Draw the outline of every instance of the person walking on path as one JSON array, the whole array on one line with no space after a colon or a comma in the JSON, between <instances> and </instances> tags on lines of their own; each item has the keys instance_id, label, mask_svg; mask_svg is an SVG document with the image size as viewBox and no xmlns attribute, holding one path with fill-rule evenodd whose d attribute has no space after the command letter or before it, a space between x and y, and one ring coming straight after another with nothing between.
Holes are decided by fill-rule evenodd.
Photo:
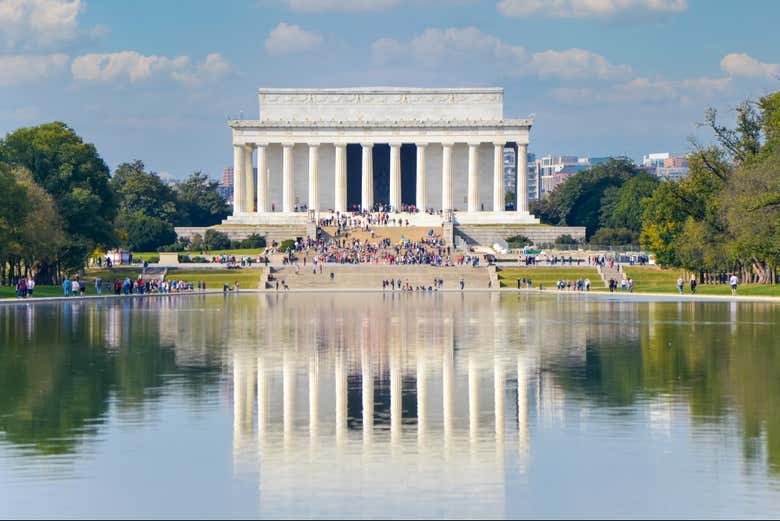
<instances>
[{"instance_id":1,"label":"person walking on path","mask_svg":"<svg viewBox=\"0 0 780 521\"><path fill-rule=\"evenodd\" d=\"M683 294L684 282L681 276L677 280L677 285L679 293L680 294L682 295Z\"/></svg>"},{"instance_id":2,"label":"person walking on path","mask_svg":"<svg viewBox=\"0 0 780 521\"><path fill-rule=\"evenodd\" d=\"M463 292L465 285L464 279L461 279L460 282L460 288Z\"/></svg>"},{"instance_id":3,"label":"person walking on path","mask_svg":"<svg viewBox=\"0 0 780 521\"><path fill-rule=\"evenodd\" d=\"M695 276L692 276L690 282L690 286L691 294L696 294L697 281Z\"/></svg>"},{"instance_id":4,"label":"person walking on path","mask_svg":"<svg viewBox=\"0 0 780 521\"><path fill-rule=\"evenodd\" d=\"M97 277L95 281L97 295L100 296L102 295L103 286L103 282L102 278L98 277Z\"/></svg>"},{"instance_id":5,"label":"person walking on path","mask_svg":"<svg viewBox=\"0 0 780 521\"><path fill-rule=\"evenodd\" d=\"M65 297L70 297L72 286L71 282L69 278L67 278L63 281L62 285Z\"/></svg>"},{"instance_id":6,"label":"person walking on path","mask_svg":"<svg viewBox=\"0 0 780 521\"><path fill-rule=\"evenodd\" d=\"M732 297L737 295L737 293L738 279L736 275L732 274L729 279L729 284L731 288Z\"/></svg>"}]
</instances>

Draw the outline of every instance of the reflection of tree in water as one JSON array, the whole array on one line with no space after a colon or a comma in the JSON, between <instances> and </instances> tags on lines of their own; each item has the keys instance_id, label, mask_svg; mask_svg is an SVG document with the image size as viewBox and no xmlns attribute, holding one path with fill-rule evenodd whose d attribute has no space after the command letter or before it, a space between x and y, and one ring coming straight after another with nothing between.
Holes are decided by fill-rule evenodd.
<instances>
[{"instance_id":1,"label":"reflection of tree in water","mask_svg":"<svg viewBox=\"0 0 780 521\"><path fill-rule=\"evenodd\" d=\"M766 436L766 451L769 468L780 474L780 353L777 342L780 337L780 313L777 306L769 304L740 304L738 308L717 304L687 304L676 306L643 307L638 342L626 334L627 324L596 325L588 336L584 363L549 363L548 368L571 396L584 395L598 404L608 407L621 407L633 405L639 400L665 395L687 402L694 423L722 422L733 410L740 419L744 437L744 449L747 460L761 456L762 438Z\"/></svg>"},{"instance_id":2,"label":"reflection of tree in water","mask_svg":"<svg viewBox=\"0 0 780 521\"><path fill-rule=\"evenodd\" d=\"M0 428L6 440L44 454L72 453L82 439L94 435L105 420L109 405L113 400L118 408L140 409L146 401L160 398L170 378L175 376L185 390L196 395L203 393L207 385L216 382L216 373L208 368L178 366L174 346L161 343L159 314L146 313L141 316L134 314L126 304L95 305L84 302L58 305L0 309L0 384ZM119 330L126 333L118 342Z\"/></svg>"}]
</instances>

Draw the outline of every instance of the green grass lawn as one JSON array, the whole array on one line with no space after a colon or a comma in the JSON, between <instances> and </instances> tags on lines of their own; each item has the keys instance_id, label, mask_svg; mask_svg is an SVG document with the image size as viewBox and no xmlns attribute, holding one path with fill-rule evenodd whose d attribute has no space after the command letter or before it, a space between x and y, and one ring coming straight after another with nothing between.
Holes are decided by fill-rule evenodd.
<instances>
[{"instance_id":1,"label":"green grass lawn","mask_svg":"<svg viewBox=\"0 0 780 521\"><path fill-rule=\"evenodd\" d=\"M198 270L188 270L184 268L169 270L166 279L170 281L175 280L181 280L189 282L197 283L197 281L205 282L208 289L221 289L226 282L232 287L237 280L241 288L248 289L257 289L263 269L242 269L234 270L220 269Z\"/></svg>"},{"instance_id":2,"label":"green grass lawn","mask_svg":"<svg viewBox=\"0 0 780 521\"><path fill-rule=\"evenodd\" d=\"M591 290L604 290L602 279L594 267L584 266L582 267L575 267L557 268L549 267L527 268L523 267L519 268L503 268L497 272L502 287L517 288L516 280L524 278L531 278L534 288L538 288L540 283L546 288L554 289L558 280L578 280L581 276L583 279L589 278L591 282Z\"/></svg>"},{"instance_id":3,"label":"green grass lawn","mask_svg":"<svg viewBox=\"0 0 780 521\"><path fill-rule=\"evenodd\" d=\"M677 284L677 279L682 276L685 281L685 293L690 294L689 280L685 278L683 272L679 270L667 269L666 270L647 266L625 266L624 270L627 276L634 280L634 292L661 293L678 293ZM769 285L743 284L738 287L738 295L747 296L780 296L780 285L771 286ZM699 284L697 288L697 294L708 295L721 295L726 296L732 294L729 286L725 284Z\"/></svg>"},{"instance_id":4,"label":"green grass lawn","mask_svg":"<svg viewBox=\"0 0 780 521\"><path fill-rule=\"evenodd\" d=\"M110 293L107 288L114 280L128 277L132 280L136 280L138 276L141 272L141 268L131 268L119 267L111 270L105 269L89 269L85 271L84 275L79 276L80 282L86 283L86 296L93 296L97 294L95 286L95 279L100 276L104 281L104 294ZM61 286L41 285L37 285L34 291L34 298L41 297L60 297L64 296L64 291ZM0 289L0 298L12 298L16 297L15 288L3 286Z\"/></svg>"}]
</instances>

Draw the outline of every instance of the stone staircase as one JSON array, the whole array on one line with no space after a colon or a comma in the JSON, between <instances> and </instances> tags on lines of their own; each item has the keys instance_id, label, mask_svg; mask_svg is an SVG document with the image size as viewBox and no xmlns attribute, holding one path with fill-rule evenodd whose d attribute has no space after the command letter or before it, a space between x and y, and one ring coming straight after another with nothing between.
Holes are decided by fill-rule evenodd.
<instances>
[{"instance_id":1,"label":"stone staircase","mask_svg":"<svg viewBox=\"0 0 780 521\"><path fill-rule=\"evenodd\" d=\"M291 290L363 289L381 290L383 280L400 280L413 286L423 285L432 286L435 278L444 279L443 290L458 290L460 279L464 281L465 289L488 289L491 275L487 267L453 267L443 268L428 266L355 265L325 264L321 274L312 272L312 266L302 267L297 274L294 266L286 266L274 268L273 273L274 280L268 281L267 285L268 289L275 289L276 281L284 280ZM331 271L334 275L334 280L329 279Z\"/></svg>"},{"instance_id":2,"label":"stone staircase","mask_svg":"<svg viewBox=\"0 0 780 521\"><path fill-rule=\"evenodd\" d=\"M373 238L370 230L366 231L358 229L348 231L348 239L358 239L363 242L375 243L387 238L394 244L398 243L402 238L408 240L415 241L428 237L429 232L433 230L433 235L441 237L443 231L441 227L416 227L412 226L406 227L379 226L370 228L374 233ZM326 238L336 238L337 227L322 227L321 230ZM346 234L342 233L340 238L344 238Z\"/></svg>"},{"instance_id":3,"label":"stone staircase","mask_svg":"<svg viewBox=\"0 0 780 521\"><path fill-rule=\"evenodd\" d=\"M490 225L470 224L457 224L455 228L455 235L465 241L470 246L478 245L491 246L499 240L505 240L514 236L522 235L527 237L537 244L553 243L558 236L569 235L577 239L585 239L585 227L569 227L526 224L502 224Z\"/></svg>"},{"instance_id":4,"label":"stone staircase","mask_svg":"<svg viewBox=\"0 0 780 521\"><path fill-rule=\"evenodd\" d=\"M615 268L611 268L607 265L597 267L597 270L601 276L606 288L610 285L608 283L610 279L613 279L619 283L624 278L624 274L622 271L618 271L616 263Z\"/></svg>"},{"instance_id":5,"label":"stone staircase","mask_svg":"<svg viewBox=\"0 0 780 521\"><path fill-rule=\"evenodd\" d=\"M146 281L159 280L161 281L165 279L168 270L164 267L155 267L149 266L141 276L142 280Z\"/></svg>"}]
</instances>

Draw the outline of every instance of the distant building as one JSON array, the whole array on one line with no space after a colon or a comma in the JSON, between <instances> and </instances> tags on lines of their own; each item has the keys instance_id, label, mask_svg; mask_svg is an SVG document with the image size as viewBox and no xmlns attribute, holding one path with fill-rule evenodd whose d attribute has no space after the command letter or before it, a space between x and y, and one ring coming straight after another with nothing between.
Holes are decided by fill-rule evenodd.
<instances>
[{"instance_id":1,"label":"distant building","mask_svg":"<svg viewBox=\"0 0 780 521\"><path fill-rule=\"evenodd\" d=\"M653 153L643 156L642 166L648 171L661 179L675 181L686 177L689 170L689 163L686 155L679 154L665 153Z\"/></svg>"},{"instance_id":2,"label":"distant building","mask_svg":"<svg viewBox=\"0 0 780 521\"><path fill-rule=\"evenodd\" d=\"M591 166L589 162L588 158L579 158L576 156L566 156L559 155L555 156L546 156L534 161L534 173L533 175L536 179L536 189L535 199L542 199L570 176Z\"/></svg>"},{"instance_id":3,"label":"distant building","mask_svg":"<svg viewBox=\"0 0 780 521\"><path fill-rule=\"evenodd\" d=\"M223 177L219 187L219 192L225 200L232 204L233 200L234 184L234 171L233 167L226 167L223 172Z\"/></svg>"}]
</instances>

